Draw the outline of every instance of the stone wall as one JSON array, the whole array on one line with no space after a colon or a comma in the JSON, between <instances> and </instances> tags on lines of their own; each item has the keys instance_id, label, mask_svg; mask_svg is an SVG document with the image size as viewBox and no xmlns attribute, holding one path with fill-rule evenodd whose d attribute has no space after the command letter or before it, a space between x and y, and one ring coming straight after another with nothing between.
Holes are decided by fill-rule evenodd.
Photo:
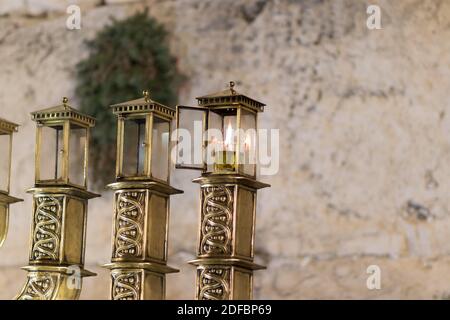
<instances>
[{"instance_id":1,"label":"stone wall","mask_svg":"<svg viewBox=\"0 0 450 320\"><path fill-rule=\"evenodd\" d=\"M450 293L450 283L444 276L450 272L450 178L450 118L448 114L450 77L450 2L443 0L364 1L360 0L239 0L68 1L7 0L0 3L0 115L21 124L20 132L15 136L12 193L27 200L12 207L10 234L0 253L0 298L9 299L17 293L25 280L25 272L19 268L27 263L31 202L24 190L33 184L34 123L30 121L29 112L58 103L65 94L75 103L74 65L88 53L83 43L109 22L109 17L123 18L144 7L170 30L171 49L188 81L180 94L179 103L192 104L195 96L221 89L230 80L236 80L241 90L267 103L268 107L260 119L264 128L280 128L281 147L280 173L263 179L273 187L259 192L256 247L257 262L267 265L268 270L256 272L254 298L313 299L324 298L447 298ZM170 228L170 265L180 268L181 273L168 276L167 298L193 298L195 271L185 263L195 255L198 190L190 181L197 173L176 170L171 183L186 194L173 197ZM86 257L87 268L98 273L98 277L86 279L82 299L108 298L109 274L98 266L109 261L112 212L112 193L104 191L102 199L90 201ZM67 31L65 5L78 2L82 9L82 30ZM369 4L378 4L382 9L382 30L368 30L366 9ZM382 272L381 290L369 291L366 286L367 266L377 264Z\"/></svg>"}]
</instances>

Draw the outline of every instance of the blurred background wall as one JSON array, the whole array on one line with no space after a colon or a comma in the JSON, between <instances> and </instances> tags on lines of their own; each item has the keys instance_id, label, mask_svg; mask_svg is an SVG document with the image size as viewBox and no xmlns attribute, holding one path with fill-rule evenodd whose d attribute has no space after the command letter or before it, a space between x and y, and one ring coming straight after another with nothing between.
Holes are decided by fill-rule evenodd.
<instances>
[{"instance_id":1,"label":"blurred background wall","mask_svg":"<svg viewBox=\"0 0 450 320\"><path fill-rule=\"evenodd\" d=\"M0 251L0 299L11 299L25 283L25 272L19 268L27 264L29 231L31 220L31 197L24 191L34 183L34 124L30 119L29 112L58 104L65 94L76 107L74 68L88 54L83 41L90 39L113 18L122 19L144 8L168 29L171 51L188 80L181 89L178 102L192 105L196 96L224 89L227 81L236 80L238 89L268 104L266 111L260 118L264 128L280 128L280 170L278 175L262 178L273 187L260 191L257 217L256 260L269 268L255 273L255 298L279 299L364 298L447 298L450 293L450 201L450 116L448 111L450 96L450 2L445 0L366 1L362 0L177 0L125 1L0 0L0 116L21 124L20 131L15 135L12 174L12 195L24 198L25 202L12 206L9 236ZM190 182L198 173L177 170L172 176L172 185L185 190L185 194L173 197L171 207L169 264L181 269L180 273L168 276L167 297L173 299L194 297L195 269L185 263L195 256L198 215L198 186ZM86 267L99 275L84 282L82 299L107 299L109 290L109 272L98 266L109 261L112 214L112 192L104 191L101 199L90 200L87 238ZM82 29L70 31L66 29L66 8L70 2L82 7ZM378 4L382 10L382 29L370 31L366 26L368 4ZM381 290L367 290L367 267L374 264L381 268Z\"/></svg>"}]
</instances>

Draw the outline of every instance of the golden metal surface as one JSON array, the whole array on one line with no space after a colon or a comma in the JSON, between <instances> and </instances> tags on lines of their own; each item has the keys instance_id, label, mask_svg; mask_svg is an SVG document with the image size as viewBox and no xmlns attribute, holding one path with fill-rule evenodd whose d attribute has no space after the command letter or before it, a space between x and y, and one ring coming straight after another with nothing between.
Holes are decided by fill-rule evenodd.
<instances>
[{"instance_id":1,"label":"golden metal surface","mask_svg":"<svg viewBox=\"0 0 450 320\"><path fill-rule=\"evenodd\" d=\"M149 98L149 91L145 90L143 93L143 97L133 100L111 105L114 114L121 116L144 115L154 113L157 115L172 120L175 116L175 108L166 106Z\"/></svg>"},{"instance_id":2,"label":"golden metal surface","mask_svg":"<svg viewBox=\"0 0 450 320\"><path fill-rule=\"evenodd\" d=\"M253 271L265 268L253 262L254 256L255 223L257 190L270 186L256 180L256 164L252 173L245 172L241 160L240 136L238 132L236 149L232 150L223 150L215 161L212 172L206 172L207 165L194 169L204 169L202 176L192 181L200 184L200 223L198 233L197 259L189 262L197 267L196 288L196 300L218 300L251 299L253 288ZM235 83L231 81L227 90L203 96L197 98L199 107L177 107L177 111L181 108L203 111L205 115L203 124L204 130L209 129L208 118L208 112L220 112L225 115L236 117L236 128L242 128L242 121L243 111L249 112L255 119L253 129L257 129L257 113L264 111L264 104L240 93L235 90ZM222 127L217 128L225 132L226 129L222 120ZM202 147L204 152L209 142L205 142ZM191 168L180 164L177 168ZM177 115L177 128L179 128L179 115Z\"/></svg>"},{"instance_id":3,"label":"golden metal surface","mask_svg":"<svg viewBox=\"0 0 450 320\"><path fill-rule=\"evenodd\" d=\"M90 276L95 276L96 274L83 269L79 270L79 275L73 274L76 268L52 266L28 266L21 268L28 272L27 277L27 282L15 299L20 300L75 300L79 298L81 292L82 278Z\"/></svg>"},{"instance_id":4,"label":"golden metal surface","mask_svg":"<svg viewBox=\"0 0 450 320\"><path fill-rule=\"evenodd\" d=\"M16 198L8 195L4 193L0 192L0 246L1 248L3 244L6 239L8 233L9 223L9 218L10 204L23 201L22 199Z\"/></svg>"},{"instance_id":5,"label":"golden metal surface","mask_svg":"<svg viewBox=\"0 0 450 320\"><path fill-rule=\"evenodd\" d=\"M65 96L61 102L64 104L31 113L32 119L37 123L36 132L35 165L35 182L36 186L71 186L79 188L87 189L88 152L89 148L90 130L95 124L95 119L82 113L68 105L68 100ZM50 141L44 141L42 136L44 127L51 128L62 128L62 136L63 134L62 144L57 151L61 156L61 172L60 176L50 179L47 177L42 177L41 166L42 164L41 156L49 157L42 148ZM75 155L71 153L70 146L70 138L74 128L83 128L86 132L86 141L84 151L83 176L83 183L79 184L72 181L69 173L70 157Z\"/></svg>"},{"instance_id":6,"label":"golden metal surface","mask_svg":"<svg viewBox=\"0 0 450 320\"><path fill-rule=\"evenodd\" d=\"M252 284L253 270L265 269L253 262L254 254L255 219L256 207L256 193L257 189L269 186L260 182L236 175L223 175L207 174L193 181L200 184L201 192L201 202L199 240L197 252L198 259L189 262L197 267L197 284L196 299L252 299Z\"/></svg>"},{"instance_id":7,"label":"golden metal surface","mask_svg":"<svg viewBox=\"0 0 450 320\"><path fill-rule=\"evenodd\" d=\"M8 146L8 150L0 150L3 153L7 153L8 160L9 162L6 168L7 172L3 173L7 180L3 183L7 184L5 190L0 190L0 248L6 239L8 233L9 221L10 204L22 201L24 200L13 197L9 195L10 187L11 174L12 154L12 149L13 133L18 131L18 125L1 118L0 119L0 135L5 135L9 136Z\"/></svg>"},{"instance_id":8,"label":"golden metal surface","mask_svg":"<svg viewBox=\"0 0 450 320\"><path fill-rule=\"evenodd\" d=\"M95 126L95 118L82 113L69 105L67 97L62 98L62 104L34 112L31 113L32 120L38 123L44 125L54 123L62 123L62 121L67 120L81 124L88 127L92 127Z\"/></svg>"},{"instance_id":9,"label":"golden metal surface","mask_svg":"<svg viewBox=\"0 0 450 320\"><path fill-rule=\"evenodd\" d=\"M233 172L233 173L237 170L236 165L237 167L238 163L235 151L220 151L216 153L216 160L214 164L214 171L217 172Z\"/></svg>"},{"instance_id":10,"label":"golden metal surface","mask_svg":"<svg viewBox=\"0 0 450 320\"><path fill-rule=\"evenodd\" d=\"M167 266L168 235L170 203L170 195L182 193L182 191L169 186L170 156L167 171L167 182L155 178L152 167L152 153L159 150L153 150L153 123L156 118L160 118L170 122L175 116L175 110L150 99L148 91L143 91L143 98L111 106L118 119L116 182L107 186L115 192L114 199L114 207L112 247L111 263L103 266L111 271L111 282L110 299L115 300L134 300L165 299L165 275L169 273L178 272L178 270ZM123 164L129 154L124 154L124 146L126 138L124 128L126 119L141 119L145 121L145 138L143 143L145 147L145 152L143 156L144 170L143 174L129 175L123 173Z\"/></svg>"},{"instance_id":11,"label":"golden metal surface","mask_svg":"<svg viewBox=\"0 0 450 320\"><path fill-rule=\"evenodd\" d=\"M175 167L179 169L185 169L200 170L204 173L210 172L216 174L237 174L241 176L245 176L255 180L257 171L256 164L247 163L252 166L250 171L244 164L245 160L245 155L243 151L247 146L241 131L251 129L256 133L258 127L257 122L259 113L264 111L265 104L251 98L234 90L235 84L232 80L228 89L215 93L199 97L197 96L198 106L184 106L178 105L176 108L177 113L176 120L177 129L181 129L180 123L181 123L180 111L189 110L203 113L202 123L204 136L201 147L202 150L196 150L193 152L202 152L203 164L188 164L180 163L177 158ZM207 155L207 150L210 145L214 148L214 139L210 139L208 131L209 129L220 130L224 135L230 132L236 131L236 141L230 143L231 149L214 150L215 162L211 165L206 163ZM213 116L221 118L221 125L216 123L209 118ZM250 115L254 123L250 125L243 120ZM226 116L235 119L228 121L229 126L227 129L224 122ZM235 122L235 128L231 127L231 121ZM175 154L179 155L179 143ZM177 139L180 143L180 130ZM256 156L257 146L253 150ZM231 134L231 140L233 140L233 134Z\"/></svg>"},{"instance_id":12,"label":"golden metal surface","mask_svg":"<svg viewBox=\"0 0 450 320\"><path fill-rule=\"evenodd\" d=\"M27 191L33 195L33 216L30 237L29 266L23 268L28 272L26 284L16 298L20 300L55 300L78 299L82 288L82 278L96 275L84 269L84 262L86 243L86 231L88 200L100 196L86 190L87 186L87 158L89 147L89 129L95 125L95 120L91 117L85 115L69 106L67 98L63 98L63 105L32 113L32 119L37 122L36 167L36 182L34 187ZM44 126L63 126L63 147L65 152L62 166L63 178L44 181L40 179L40 164L42 146L51 141L43 141L40 136L40 131ZM84 152L83 172L78 172L85 180L84 185L76 185L69 180L70 157L74 156L69 148L70 131L71 125L87 129L85 148L80 152Z\"/></svg>"},{"instance_id":13,"label":"golden metal surface","mask_svg":"<svg viewBox=\"0 0 450 320\"><path fill-rule=\"evenodd\" d=\"M246 187L254 189L260 189L270 187L270 185L250 178L248 177L239 175L234 173L232 174L226 174L204 173L201 177L194 179L193 182L198 183L202 185L208 185L212 177L215 184L239 184Z\"/></svg>"},{"instance_id":14,"label":"golden metal surface","mask_svg":"<svg viewBox=\"0 0 450 320\"><path fill-rule=\"evenodd\" d=\"M150 190L154 190L161 193L170 195L183 193L183 191L175 188L165 183L158 181L144 181L136 180L134 181L125 181L112 183L108 185L108 189L109 188L113 190L130 189L137 189L142 188Z\"/></svg>"},{"instance_id":15,"label":"golden metal surface","mask_svg":"<svg viewBox=\"0 0 450 320\"><path fill-rule=\"evenodd\" d=\"M196 98L198 102L198 105L202 107L215 108L223 106L230 108L230 106L238 106L242 105L252 110L259 112L263 112L265 104L236 91L234 88L235 84L232 80L228 89L218 92L202 96Z\"/></svg>"},{"instance_id":16,"label":"golden metal surface","mask_svg":"<svg viewBox=\"0 0 450 320\"><path fill-rule=\"evenodd\" d=\"M81 290L76 288L70 288L66 285L71 281L70 279L71 275L65 272L37 271L28 271L27 281L21 292L14 299L19 300L75 300L79 298Z\"/></svg>"},{"instance_id":17,"label":"golden metal surface","mask_svg":"<svg viewBox=\"0 0 450 320\"><path fill-rule=\"evenodd\" d=\"M253 295L252 293L253 281L253 273L251 269L241 268L234 265L227 265L220 262L216 265L212 264L201 264L197 267L196 294L196 300L251 300Z\"/></svg>"},{"instance_id":18,"label":"golden metal surface","mask_svg":"<svg viewBox=\"0 0 450 320\"><path fill-rule=\"evenodd\" d=\"M18 125L2 118L0 118L0 134L11 134L18 131Z\"/></svg>"}]
</instances>

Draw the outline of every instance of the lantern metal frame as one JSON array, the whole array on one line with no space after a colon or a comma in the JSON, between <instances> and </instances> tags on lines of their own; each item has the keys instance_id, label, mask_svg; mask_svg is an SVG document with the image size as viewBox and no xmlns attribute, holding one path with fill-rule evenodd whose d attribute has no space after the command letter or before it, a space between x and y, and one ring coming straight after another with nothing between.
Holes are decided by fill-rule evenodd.
<instances>
[{"instance_id":1,"label":"lantern metal frame","mask_svg":"<svg viewBox=\"0 0 450 320\"><path fill-rule=\"evenodd\" d=\"M58 106L49 108L31 113L33 121L37 122L36 133L35 166L35 184L39 186L51 186L64 185L78 188L87 189L87 176L88 176L90 131L89 129L95 125L95 118L81 113L77 110L68 105L68 99L63 97L63 104ZM42 140L42 130L46 127L53 128L60 125L63 129L63 142L62 149L58 150L63 154L61 165L62 178L48 179L41 179L41 166L42 146L47 142ZM83 173L83 184L71 183L70 178L70 138L73 129L72 126L77 126L86 130L86 139L84 148Z\"/></svg>"},{"instance_id":2,"label":"lantern metal frame","mask_svg":"<svg viewBox=\"0 0 450 320\"><path fill-rule=\"evenodd\" d=\"M18 131L18 125L2 118L0 118L0 135L9 135L8 150L8 155L7 153L8 163L6 177L6 190L0 190L0 248L6 239L8 233L9 225L10 204L11 204L23 201L23 199L16 198L10 195L11 174L12 166L12 156L13 138L13 134Z\"/></svg>"},{"instance_id":3,"label":"lantern metal frame","mask_svg":"<svg viewBox=\"0 0 450 320\"><path fill-rule=\"evenodd\" d=\"M118 145L117 152L116 175L117 180L125 181L148 180L146 179L156 180L164 183L170 180L170 170L168 170L166 180L155 177L152 168L152 157L153 127L155 119L159 119L168 123L170 133L172 129L171 119L163 115L155 114L153 111L149 113L135 113L125 116L125 112L118 113L117 137ZM125 142L125 121L135 119L145 119L145 139L144 168L144 173L137 175L128 175L124 173L123 164L124 166L123 150ZM170 168L171 162L169 157L167 164Z\"/></svg>"},{"instance_id":4,"label":"lantern metal frame","mask_svg":"<svg viewBox=\"0 0 450 320\"><path fill-rule=\"evenodd\" d=\"M236 174L255 179L257 175L257 167L255 163L253 170L253 174L249 174L245 172L242 166L240 157L241 157L242 137L240 136L242 128L242 111L250 112L254 116L255 124L255 130L258 130L258 113L264 111L265 104L238 92L234 89L235 83L231 80L229 89L208 95L197 97L198 106L194 106L176 105L176 128L180 128L180 110L194 110L203 112L202 124L203 134L210 128L210 122L209 120L210 112L232 109L236 111L232 115L236 117L236 129L237 133L236 146L236 165L234 171L220 172L220 174ZM178 169L189 169L202 171L202 173L217 174L214 170L209 170L206 161L206 151L210 141L203 139L202 144L202 150L203 166L186 165L178 163L178 158L175 167ZM177 144L176 149L177 158L179 154L179 144ZM257 152L258 144L255 145L255 153ZM180 140L179 131L177 141ZM222 129L225 127L222 124Z\"/></svg>"}]
</instances>

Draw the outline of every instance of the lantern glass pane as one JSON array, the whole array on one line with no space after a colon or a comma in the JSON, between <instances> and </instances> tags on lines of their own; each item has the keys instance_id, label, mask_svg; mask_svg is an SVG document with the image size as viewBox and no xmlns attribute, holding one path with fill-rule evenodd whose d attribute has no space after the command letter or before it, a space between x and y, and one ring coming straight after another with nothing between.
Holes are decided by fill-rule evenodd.
<instances>
[{"instance_id":1,"label":"lantern glass pane","mask_svg":"<svg viewBox=\"0 0 450 320\"><path fill-rule=\"evenodd\" d=\"M137 177L145 175L145 171L146 143L145 139L146 135L146 122L145 118L136 118L134 119L126 119L124 122L124 134L123 157L123 165L122 172L125 177Z\"/></svg>"},{"instance_id":2,"label":"lantern glass pane","mask_svg":"<svg viewBox=\"0 0 450 320\"><path fill-rule=\"evenodd\" d=\"M10 166L10 147L11 135L7 134L2 134L0 137L0 191L9 192L9 186Z\"/></svg>"},{"instance_id":3,"label":"lantern glass pane","mask_svg":"<svg viewBox=\"0 0 450 320\"><path fill-rule=\"evenodd\" d=\"M40 166L39 170L40 174L39 179L41 181L46 181L50 180L54 181L58 181L62 180L62 168L64 151L63 134L64 130L62 125L57 126L44 126L40 128L40 157L39 162Z\"/></svg>"},{"instance_id":4,"label":"lantern glass pane","mask_svg":"<svg viewBox=\"0 0 450 320\"><path fill-rule=\"evenodd\" d=\"M152 147L151 174L153 178L159 179L164 181L168 181L169 171L169 145L170 125L168 121L159 118L155 116L153 118Z\"/></svg>"},{"instance_id":5,"label":"lantern glass pane","mask_svg":"<svg viewBox=\"0 0 450 320\"><path fill-rule=\"evenodd\" d=\"M203 142L205 109L192 107L178 106L177 109L178 116L177 127L177 138L176 161L177 168L185 168L196 169L200 170L204 169Z\"/></svg>"},{"instance_id":6,"label":"lantern glass pane","mask_svg":"<svg viewBox=\"0 0 450 320\"><path fill-rule=\"evenodd\" d=\"M220 109L210 110L208 121L208 150L212 153L211 161L208 161L208 171L220 173L237 172L237 138L236 134L237 122L237 111L233 108L222 108Z\"/></svg>"},{"instance_id":7,"label":"lantern glass pane","mask_svg":"<svg viewBox=\"0 0 450 320\"><path fill-rule=\"evenodd\" d=\"M241 112L241 120L240 125L241 129L240 140L240 159L239 161L241 165L240 168L244 174L254 176L256 175L257 151L257 145L256 122L256 113L242 109Z\"/></svg>"},{"instance_id":8,"label":"lantern glass pane","mask_svg":"<svg viewBox=\"0 0 450 320\"><path fill-rule=\"evenodd\" d=\"M77 126L72 124L70 129L69 146L69 182L81 186L85 186L85 164L87 136L87 129L83 127Z\"/></svg>"}]
</instances>

